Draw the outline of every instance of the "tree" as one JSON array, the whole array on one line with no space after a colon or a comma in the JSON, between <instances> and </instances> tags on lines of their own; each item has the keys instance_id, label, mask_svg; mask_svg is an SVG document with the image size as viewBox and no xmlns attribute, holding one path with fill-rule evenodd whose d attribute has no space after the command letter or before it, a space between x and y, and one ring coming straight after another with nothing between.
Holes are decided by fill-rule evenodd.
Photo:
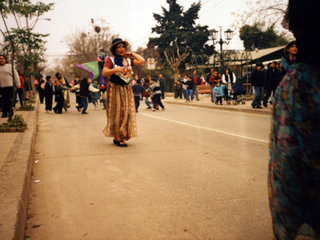
<instances>
[{"instance_id":1,"label":"tree","mask_svg":"<svg viewBox=\"0 0 320 240\"><path fill-rule=\"evenodd\" d=\"M83 30L78 30L66 37L66 42L69 49L68 54L68 61L69 65L67 67L75 73L79 74L81 73L85 74L84 70L76 67L76 65L92 61L96 61L101 49L105 50L107 55L110 55L109 47L110 47L113 39L117 37L117 35L112 35L110 30L105 20L101 18L97 19L98 20L91 19L91 25L89 31Z\"/></svg>"},{"instance_id":2,"label":"tree","mask_svg":"<svg viewBox=\"0 0 320 240\"><path fill-rule=\"evenodd\" d=\"M263 24L267 23L267 26L274 25L277 30L280 27L281 21L283 18L288 5L288 0L251 0L247 2L248 10L241 12L234 13L238 18L237 25L241 26L245 24L263 23Z\"/></svg>"},{"instance_id":3,"label":"tree","mask_svg":"<svg viewBox=\"0 0 320 240\"><path fill-rule=\"evenodd\" d=\"M149 45L156 45L163 62L170 65L175 73L175 81L180 70L185 68L185 63L190 61L189 57L192 52L192 54L211 55L213 52L213 46L209 46L205 43L208 41L210 33L209 34L208 26L195 25L195 21L199 18L198 13L201 7L200 2L192 4L190 8L186 11L183 11L183 7L178 4L176 0L166 0L169 5L169 11L162 6L162 15L154 13L153 15L158 24L151 31L160 35L159 37L151 38L149 40Z\"/></svg>"},{"instance_id":4,"label":"tree","mask_svg":"<svg viewBox=\"0 0 320 240\"><path fill-rule=\"evenodd\" d=\"M45 35L32 35L31 32L36 23L41 15L53 8L53 3L47 5L43 3L39 2L34 5L28 0L2 0L0 3L0 12L5 28L6 29L0 29L5 41L7 44L5 47L5 51L11 52L11 57L12 73L14 70L14 65L15 55L16 51L20 62L24 62L28 56L30 62L36 61L36 63L41 62L42 55L37 52L37 57L30 57L31 53L32 54L30 41L36 44L32 46L37 46L37 50L38 50L44 47L40 43L39 39ZM6 19L9 17L7 16L12 16L15 20L18 27L9 29ZM20 25L18 21L19 17L25 17L27 26L23 28ZM28 49L28 55L24 54L20 54L24 44L29 44ZM30 29L28 22L29 18L35 17L36 19L33 26ZM12 111L14 101L12 101L9 114L9 120L11 120L13 112ZM15 99L15 88L13 88L12 99Z\"/></svg>"},{"instance_id":5,"label":"tree","mask_svg":"<svg viewBox=\"0 0 320 240\"><path fill-rule=\"evenodd\" d=\"M19 1L5 1L7 3L4 9L4 18L11 14L14 18L16 23L16 28L11 28L11 30L1 31L4 37L4 40L7 44L4 49L11 53L17 52L17 61L23 68L23 72L30 76L28 69L31 65L34 70L36 70L38 64L45 61L44 57L45 47L45 42L47 42L42 39L50 35L48 34L41 34L32 32L36 24L41 16L45 13L53 9L54 3L45 4L40 2L33 4L28 0L23 0ZM19 23L18 19L22 17L26 19L26 26L24 27ZM28 21L35 19L30 25ZM31 74L35 74L32 71Z\"/></svg>"},{"instance_id":6,"label":"tree","mask_svg":"<svg viewBox=\"0 0 320 240\"><path fill-rule=\"evenodd\" d=\"M288 41L287 37L282 33L279 36L277 32L274 28L274 25L268 27L266 31L261 30L263 29L264 24L255 22L252 26L248 25L244 25L240 30L240 37L244 42L245 49L252 50L257 49L255 48L262 49L268 48L285 45Z\"/></svg>"}]
</instances>

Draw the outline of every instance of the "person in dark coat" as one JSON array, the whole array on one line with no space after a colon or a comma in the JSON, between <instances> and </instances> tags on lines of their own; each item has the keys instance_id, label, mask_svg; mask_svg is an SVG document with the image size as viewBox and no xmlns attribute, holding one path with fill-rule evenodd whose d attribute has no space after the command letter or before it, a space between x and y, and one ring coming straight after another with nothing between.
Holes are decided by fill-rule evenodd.
<instances>
[{"instance_id":1,"label":"person in dark coat","mask_svg":"<svg viewBox=\"0 0 320 240\"><path fill-rule=\"evenodd\" d=\"M65 99L64 98L63 90L69 90L69 88L63 86L63 81L65 80L61 77L58 77L58 82L59 82L54 93L55 95L55 100L57 103L55 107L53 109L55 113L62 114L62 110Z\"/></svg>"},{"instance_id":2,"label":"person in dark coat","mask_svg":"<svg viewBox=\"0 0 320 240\"><path fill-rule=\"evenodd\" d=\"M45 84L45 82L42 75L40 75L39 78L39 84L37 88L38 88L40 103L43 104L44 99L45 95L45 91L44 88L43 90L41 86L44 82Z\"/></svg>"},{"instance_id":3,"label":"person in dark coat","mask_svg":"<svg viewBox=\"0 0 320 240\"><path fill-rule=\"evenodd\" d=\"M279 84L281 80L281 74L280 70L275 66L277 66L277 62L273 61L270 66L267 70L265 76L264 82L265 96L263 103L264 107L267 107L268 100L272 93L274 94L276 89Z\"/></svg>"},{"instance_id":4,"label":"person in dark coat","mask_svg":"<svg viewBox=\"0 0 320 240\"><path fill-rule=\"evenodd\" d=\"M256 68L252 73L250 77L250 81L255 91L255 96L251 105L252 105L253 108L257 108L260 109L261 107L261 97L262 89L264 82L264 72L262 71L263 65L260 63L259 62L256 66Z\"/></svg>"},{"instance_id":5,"label":"person in dark coat","mask_svg":"<svg viewBox=\"0 0 320 240\"><path fill-rule=\"evenodd\" d=\"M166 83L165 79L161 73L159 76L159 77L158 81L160 86L161 92L161 99L165 99L165 93Z\"/></svg>"},{"instance_id":6,"label":"person in dark coat","mask_svg":"<svg viewBox=\"0 0 320 240\"><path fill-rule=\"evenodd\" d=\"M92 80L89 78L85 78L81 80L80 85L75 86L75 88L79 88L80 86L80 93L81 103L77 106L76 107L79 112L80 112L80 109L82 109L82 114L88 114L86 111L88 107L88 99L87 99L91 91L92 92L99 92L99 89L92 86Z\"/></svg>"},{"instance_id":7,"label":"person in dark coat","mask_svg":"<svg viewBox=\"0 0 320 240\"><path fill-rule=\"evenodd\" d=\"M45 108L46 112L51 113L52 113L52 109L53 95L54 90L53 89L52 77L50 76L46 76L46 80L44 92L45 92L45 102L46 106Z\"/></svg>"}]
</instances>

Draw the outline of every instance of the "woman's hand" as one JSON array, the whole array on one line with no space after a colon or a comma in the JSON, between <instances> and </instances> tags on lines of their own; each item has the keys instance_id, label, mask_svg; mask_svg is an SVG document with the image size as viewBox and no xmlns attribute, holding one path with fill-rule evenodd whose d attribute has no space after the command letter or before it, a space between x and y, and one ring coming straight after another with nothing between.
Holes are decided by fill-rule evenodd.
<instances>
[{"instance_id":1,"label":"woman's hand","mask_svg":"<svg viewBox=\"0 0 320 240\"><path fill-rule=\"evenodd\" d=\"M127 69L126 71L126 67L119 67L118 66L117 71L122 73L126 73Z\"/></svg>"},{"instance_id":2,"label":"woman's hand","mask_svg":"<svg viewBox=\"0 0 320 240\"><path fill-rule=\"evenodd\" d=\"M131 52L126 52L125 57L129 57L133 56L133 53Z\"/></svg>"}]
</instances>

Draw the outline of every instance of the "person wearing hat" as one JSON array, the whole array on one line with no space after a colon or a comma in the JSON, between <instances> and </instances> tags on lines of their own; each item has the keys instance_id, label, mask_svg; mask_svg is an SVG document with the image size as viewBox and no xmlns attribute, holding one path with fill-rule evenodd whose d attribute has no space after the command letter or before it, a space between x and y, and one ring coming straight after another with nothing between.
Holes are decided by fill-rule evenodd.
<instances>
[{"instance_id":1,"label":"person wearing hat","mask_svg":"<svg viewBox=\"0 0 320 240\"><path fill-rule=\"evenodd\" d=\"M125 41L120 38L116 38L112 42L110 49L112 56L106 57L102 75L109 78L109 82L107 87L106 98L107 126L102 130L106 137L113 137L114 144L121 147L127 147L126 141L133 137L137 137L136 116L136 111L133 91L130 85L133 73L132 68L133 65L141 65L146 61L141 56L135 53L126 51L129 45L127 41Z\"/></svg>"},{"instance_id":2,"label":"person wearing hat","mask_svg":"<svg viewBox=\"0 0 320 240\"><path fill-rule=\"evenodd\" d=\"M264 82L264 72L262 71L263 67L263 64L261 63L257 63L256 65L256 69L254 70L250 76L250 81L255 91L255 96L251 104L253 108L256 108L261 109L261 99L262 89Z\"/></svg>"},{"instance_id":3,"label":"person wearing hat","mask_svg":"<svg viewBox=\"0 0 320 240\"><path fill-rule=\"evenodd\" d=\"M295 40L293 41L288 42L284 49L284 52L285 56L281 58L282 66L286 72L289 70L290 65L297 62L297 54L298 52L297 43Z\"/></svg>"}]
</instances>

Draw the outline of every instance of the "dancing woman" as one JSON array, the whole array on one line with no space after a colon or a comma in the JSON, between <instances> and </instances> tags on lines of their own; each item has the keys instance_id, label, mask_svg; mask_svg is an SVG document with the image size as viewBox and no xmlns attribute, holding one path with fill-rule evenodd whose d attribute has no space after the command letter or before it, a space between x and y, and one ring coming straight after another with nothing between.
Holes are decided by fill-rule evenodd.
<instances>
[{"instance_id":1,"label":"dancing woman","mask_svg":"<svg viewBox=\"0 0 320 240\"><path fill-rule=\"evenodd\" d=\"M137 137L136 114L134 95L132 89L129 83L132 79L132 66L142 64L146 61L139 55L131 52L126 52L126 48L129 46L128 42L116 37L113 41L110 50L114 56L107 57L105 63L103 70L103 76L109 77L109 82L107 88L106 101L107 123L106 127L103 129L103 133L108 137L113 137L113 143L121 147L127 147L126 141L133 137Z\"/></svg>"}]
</instances>

